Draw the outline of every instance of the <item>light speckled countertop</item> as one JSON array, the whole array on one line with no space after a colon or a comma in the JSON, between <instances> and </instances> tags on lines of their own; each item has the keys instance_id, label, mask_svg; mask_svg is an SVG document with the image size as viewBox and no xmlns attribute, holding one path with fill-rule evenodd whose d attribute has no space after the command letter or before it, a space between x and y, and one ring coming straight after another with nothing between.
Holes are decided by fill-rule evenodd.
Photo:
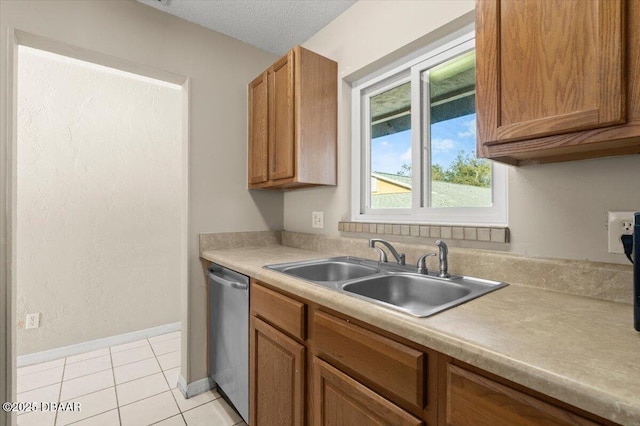
<instances>
[{"instance_id":1,"label":"light speckled countertop","mask_svg":"<svg viewBox=\"0 0 640 426\"><path fill-rule=\"evenodd\" d=\"M205 251L202 257L263 281L283 290L353 317L422 345L433 349L613 421L627 425L640 425L640 334L633 329L631 305L605 301L522 286L512 285L428 318L416 318L262 267L269 264L330 257L325 253L275 245L266 247L251 247Z\"/></svg>"}]
</instances>

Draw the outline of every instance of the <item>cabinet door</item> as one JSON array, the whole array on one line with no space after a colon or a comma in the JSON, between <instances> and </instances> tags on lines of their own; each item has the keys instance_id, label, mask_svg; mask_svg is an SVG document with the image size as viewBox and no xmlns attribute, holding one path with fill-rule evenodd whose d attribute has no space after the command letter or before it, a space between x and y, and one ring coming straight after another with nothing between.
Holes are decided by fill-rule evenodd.
<instances>
[{"instance_id":1,"label":"cabinet door","mask_svg":"<svg viewBox=\"0 0 640 426\"><path fill-rule=\"evenodd\" d=\"M294 158L295 152L294 141L294 52L293 50L276 62L269 71L268 75L269 83L269 143L270 165L269 172L271 180L290 178L294 176Z\"/></svg>"},{"instance_id":2,"label":"cabinet door","mask_svg":"<svg viewBox=\"0 0 640 426\"><path fill-rule=\"evenodd\" d=\"M622 0L476 0L476 36L477 58L476 81L478 137L478 152L483 153L483 146L601 127L624 123L626 118L626 95L624 49L624 4Z\"/></svg>"},{"instance_id":3,"label":"cabinet door","mask_svg":"<svg viewBox=\"0 0 640 426\"><path fill-rule=\"evenodd\" d=\"M545 402L512 388L452 364L447 364L446 418L444 424L458 426L505 426L518 425L522 426L553 425L593 425L597 424L580 416Z\"/></svg>"},{"instance_id":4,"label":"cabinet door","mask_svg":"<svg viewBox=\"0 0 640 426\"><path fill-rule=\"evenodd\" d=\"M318 358L314 358L313 365L313 404L314 408L313 419L314 426L322 426L327 425L338 426L342 425L347 426L353 425L364 426L371 425L416 426L425 424L420 420L327 363Z\"/></svg>"},{"instance_id":5,"label":"cabinet door","mask_svg":"<svg viewBox=\"0 0 640 426\"><path fill-rule=\"evenodd\" d=\"M250 326L251 339L250 344L250 425L255 426L271 426L302 425L304 421L304 367L305 347L289 337L257 318L252 316Z\"/></svg>"},{"instance_id":6,"label":"cabinet door","mask_svg":"<svg viewBox=\"0 0 640 426\"><path fill-rule=\"evenodd\" d=\"M268 181L268 107L267 84L267 73L266 71L249 84L249 119L248 176L249 185L262 183Z\"/></svg>"}]
</instances>

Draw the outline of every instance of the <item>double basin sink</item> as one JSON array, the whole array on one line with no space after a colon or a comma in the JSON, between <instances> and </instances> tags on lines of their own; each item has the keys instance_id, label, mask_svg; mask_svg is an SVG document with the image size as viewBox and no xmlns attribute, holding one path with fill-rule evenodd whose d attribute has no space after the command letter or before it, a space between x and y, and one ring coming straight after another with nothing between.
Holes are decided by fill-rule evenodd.
<instances>
[{"instance_id":1,"label":"double basin sink","mask_svg":"<svg viewBox=\"0 0 640 426\"><path fill-rule=\"evenodd\" d=\"M417 268L391 263L379 262L353 257L335 257L333 258L269 265L267 268L329 288L374 303L394 309L419 317L427 317L458 305L508 285L505 283L464 276L451 276L447 278L441 278L434 275L417 273Z\"/></svg>"}]
</instances>

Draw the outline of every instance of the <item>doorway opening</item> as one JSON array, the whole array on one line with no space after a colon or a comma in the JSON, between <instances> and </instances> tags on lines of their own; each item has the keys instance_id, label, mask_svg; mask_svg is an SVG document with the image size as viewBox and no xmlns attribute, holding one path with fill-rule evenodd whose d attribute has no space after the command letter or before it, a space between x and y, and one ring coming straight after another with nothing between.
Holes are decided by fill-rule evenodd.
<instances>
[{"instance_id":1,"label":"doorway opening","mask_svg":"<svg viewBox=\"0 0 640 426\"><path fill-rule=\"evenodd\" d=\"M187 90L181 85L21 45L17 49L16 159L15 238L15 348L17 372L16 386L17 400L61 401L93 394L101 401L117 400L114 386L154 374L169 385L179 377L181 340L180 331L182 291L186 288L187 238L187 141L184 122ZM33 418L28 421L39 424L83 420L80 412L68 419L57 419L58 412L19 413Z\"/></svg>"}]
</instances>

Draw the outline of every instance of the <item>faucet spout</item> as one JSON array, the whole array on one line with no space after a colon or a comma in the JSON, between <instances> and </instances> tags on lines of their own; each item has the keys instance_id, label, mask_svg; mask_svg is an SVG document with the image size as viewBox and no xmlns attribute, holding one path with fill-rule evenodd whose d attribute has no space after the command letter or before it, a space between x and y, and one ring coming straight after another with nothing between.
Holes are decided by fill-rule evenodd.
<instances>
[{"instance_id":1,"label":"faucet spout","mask_svg":"<svg viewBox=\"0 0 640 426\"><path fill-rule=\"evenodd\" d=\"M390 243L385 240L381 239L369 239L369 247L374 248L380 251L381 255L380 256L380 262L388 262L385 252L380 247L376 247L376 243L380 243L387 247L387 248L393 256L398 264L405 265L405 261L406 257L404 253L398 253L395 249Z\"/></svg>"},{"instance_id":2,"label":"faucet spout","mask_svg":"<svg viewBox=\"0 0 640 426\"><path fill-rule=\"evenodd\" d=\"M450 277L450 274L448 274L448 248L445 242L441 240L437 240L436 243L439 249L438 257L439 259L439 268L440 270L438 276L444 278Z\"/></svg>"}]
</instances>

